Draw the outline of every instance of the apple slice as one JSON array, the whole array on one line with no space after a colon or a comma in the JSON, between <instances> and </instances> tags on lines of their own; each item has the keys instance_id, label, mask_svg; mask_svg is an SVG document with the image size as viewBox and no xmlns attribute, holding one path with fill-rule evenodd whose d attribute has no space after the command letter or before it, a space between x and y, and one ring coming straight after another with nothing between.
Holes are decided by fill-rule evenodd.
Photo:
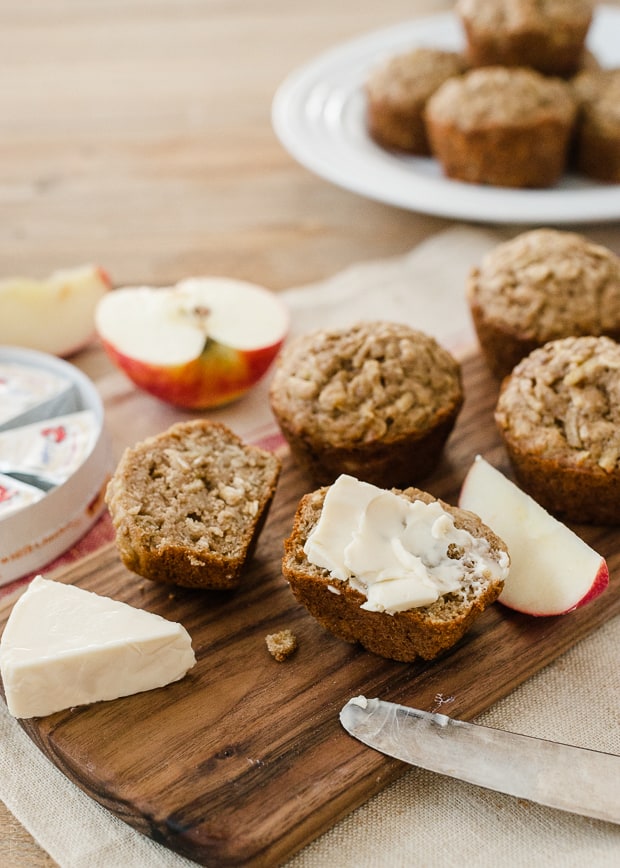
<instances>
[{"instance_id":1,"label":"apple slice","mask_svg":"<svg viewBox=\"0 0 620 868\"><path fill-rule=\"evenodd\" d=\"M109 278L103 269L93 264L54 272L46 279L40 280L18 277L0 280L0 344L8 344L66 357L84 347L95 335L94 317L97 303L111 287Z\"/></svg>"},{"instance_id":2,"label":"apple slice","mask_svg":"<svg viewBox=\"0 0 620 868\"><path fill-rule=\"evenodd\" d=\"M532 498L481 457L477 456L465 479L460 495L459 506L475 513L507 544L511 560L511 567L499 600L508 607L528 614L540 616L564 614L584 605L602 593L609 584L609 572L605 560L570 529L551 515Z\"/></svg>"},{"instance_id":3,"label":"apple slice","mask_svg":"<svg viewBox=\"0 0 620 868\"><path fill-rule=\"evenodd\" d=\"M242 281L219 277L187 279L170 288L130 287L118 289L101 299L96 312L96 328L110 359L139 387L164 401L181 407L197 409L219 406L240 397L260 380L275 358L288 332L289 313L277 295L259 286Z\"/></svg>"}]
</instances>

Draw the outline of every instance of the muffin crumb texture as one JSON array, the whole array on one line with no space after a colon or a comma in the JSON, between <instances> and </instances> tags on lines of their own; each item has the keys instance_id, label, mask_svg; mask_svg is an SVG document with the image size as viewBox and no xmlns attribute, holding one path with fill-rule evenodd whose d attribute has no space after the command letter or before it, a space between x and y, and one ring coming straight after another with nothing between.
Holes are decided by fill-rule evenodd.
<instances>
[{"instance_id":1,"label":"muffin crumb texture","mask_svg":"<svg viewBox=\"0 0 620 868\"><path fill-rule=\"evenodd\" d=\"M167 431L126 450L108 486L106 498L115 528L117 545L126 567L145 577L189 586L227 588L236 584L242 567L249 556L274 493L280 469L279 458L257 447L245 444L225 426L203 420L175 424Z\"/></svg>"},{"instance_id":2,"label":"muffin crumb texture","mask_svg":"<svg viewBox=\"0 0 620 868\"><path fill-rule=\"evenodd\" d=\"M283 662L287 659L297 650L298 644L297 638L289 628L270 634L266 635L266 643L268 651L275 660L279 662Z\"/></svg>"}]
</instances>

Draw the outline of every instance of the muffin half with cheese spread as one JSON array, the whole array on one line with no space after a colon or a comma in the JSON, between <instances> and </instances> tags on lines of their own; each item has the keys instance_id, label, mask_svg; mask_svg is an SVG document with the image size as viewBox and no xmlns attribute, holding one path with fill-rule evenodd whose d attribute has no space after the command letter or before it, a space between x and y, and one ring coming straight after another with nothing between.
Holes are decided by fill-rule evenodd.
<instances>
[{"instance_id":1,"label":"muffin half with cheese spread","mask_svg":"<svg viewBox=\"0 0 620 868\"><path fill-rule=\"evenodd\" d=\"M331 485L305 495L298 505L291 534L284 544L283 572L295 597L320 624L336 636L386 658L407 662L421 658L429 661L456 644L485 609L496 600L502 590L511 563L505 544L475 514L446 504L416 488L385 490L343 474Z\"/></svg>"}]
</instances>

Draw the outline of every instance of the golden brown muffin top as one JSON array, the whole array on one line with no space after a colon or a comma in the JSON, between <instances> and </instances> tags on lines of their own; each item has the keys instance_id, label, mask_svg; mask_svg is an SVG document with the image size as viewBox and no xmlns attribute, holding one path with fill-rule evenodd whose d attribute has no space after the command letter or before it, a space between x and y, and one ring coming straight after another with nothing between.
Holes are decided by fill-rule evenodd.
<instances>
[{"instance_id":1,"label":"golden brown muffin top","mask_svg":"<svg viewBox=\"0 0 620 868\"><path fill-rule=\"evenodd\" d=\"M566 338L548 343L533 352L519 363L504 383L496 409L496 422L511 442L517 441L522 449L558 462L567 467L594 464L608 472L620 470L620 344L606 337L583 336Z\"/></svg>"},{"instance_id":2,"label":"golden brown muffin top","mask_svg":"<svg viewBox=\"0 0 620 868\"><path fill-rule=\"evenodd\" d=\"M472 70L457 78L451 78L441 85L427 103L427 115L439 122L454 124L463 130L500 125L505 126L530 124L556 118L560 123L572 124L576 113L576 105L570 86L560 79L547 77L530 69L515 67L491 66Z\"/></svg>"},{"instance_id":3,"label":"golden brown muffin top","mask_svg":"<svg viewBox=\"0 0 620 868\"><path fill-rule=\"evenodd\" d=\"M393 56L372 72L367 81L367 92L370 99L397 105L403 108L409 106L413 108L423 105L431 94L449 77L461 74L465 68L464 58L458 53L423 47L419 47L407 52Z\"/></svg>"},{"instance_id":4,"label":"golden brown muffin top","mask_svg":"<svg viewBox=\"0 0 620 868\"><path fill-rule=\"evenodd\" d=\"M378 439L392 440L404 433L422 431L432 425L438 414L459 403L462 398L460 368L456 360L431 337L402 324L371 321L359 323L348 329L322 330L297 338L282 351L271 386L271 401L278 414L285 414L291 424L311 437L336 445L364 443Z\"/></svg>"},{"instance_id":5,"label":"golden brown muffin top","mask_svg":"<svg viewBox=\"0 0 620 868\"><path fill-rule=\"evenodd\" d=\"M595 3L591 0L458 0L455 9L461 17L483 28L500 28L511 31L538 30L553 32L567 24L580 27L587 27L591 19Z\"/></svg>"},{"instance_id":6,"label":"golden brown muffin top","mask_svg":"<svg viewBox=\"0 0 620 868\"><path fill-rule=\"evenodd\" d=\"M620 134L620 68L612 69L585 70L574 77L572 84L577 99L579 110L590 124L594 123L601 132L606 131L616 136Z\"/></svg>"},{"instance_id":7,"label":"golden brown muffin top","mask_svg":"<svg viewBox=\"0 0 620 868\"><path fill-rule=\"evenodd\" d=\"M620 258L603 246L595 244L577 233L550 229L538 229L523 233L511 240L499 245L486 255L478 268L473 269L468 284L469 299L484 310L485 319L501 324L533 340L544 341L572 334L598 334L620 329Z\"/></svg>"}]
</instances>

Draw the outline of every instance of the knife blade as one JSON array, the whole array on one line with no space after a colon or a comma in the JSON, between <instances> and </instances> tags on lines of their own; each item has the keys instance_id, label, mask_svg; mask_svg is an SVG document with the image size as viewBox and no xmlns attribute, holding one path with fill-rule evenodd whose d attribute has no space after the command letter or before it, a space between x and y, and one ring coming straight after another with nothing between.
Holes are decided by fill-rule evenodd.
<instances>
[{"instance_id":1,"label":"knife blade","mask_svg":"<svg viewBox=\"0 0 620 868\"><path fill-rule=\"evenodd\" d=\"M620 756L496 729L451 718L443 714L427 712L378 699L359 696L349 700L340 711L340 720L346 732L378 751L413 765L500 792L566 811L614 823L620 823Z\"/></svg>"}]
</instances>

